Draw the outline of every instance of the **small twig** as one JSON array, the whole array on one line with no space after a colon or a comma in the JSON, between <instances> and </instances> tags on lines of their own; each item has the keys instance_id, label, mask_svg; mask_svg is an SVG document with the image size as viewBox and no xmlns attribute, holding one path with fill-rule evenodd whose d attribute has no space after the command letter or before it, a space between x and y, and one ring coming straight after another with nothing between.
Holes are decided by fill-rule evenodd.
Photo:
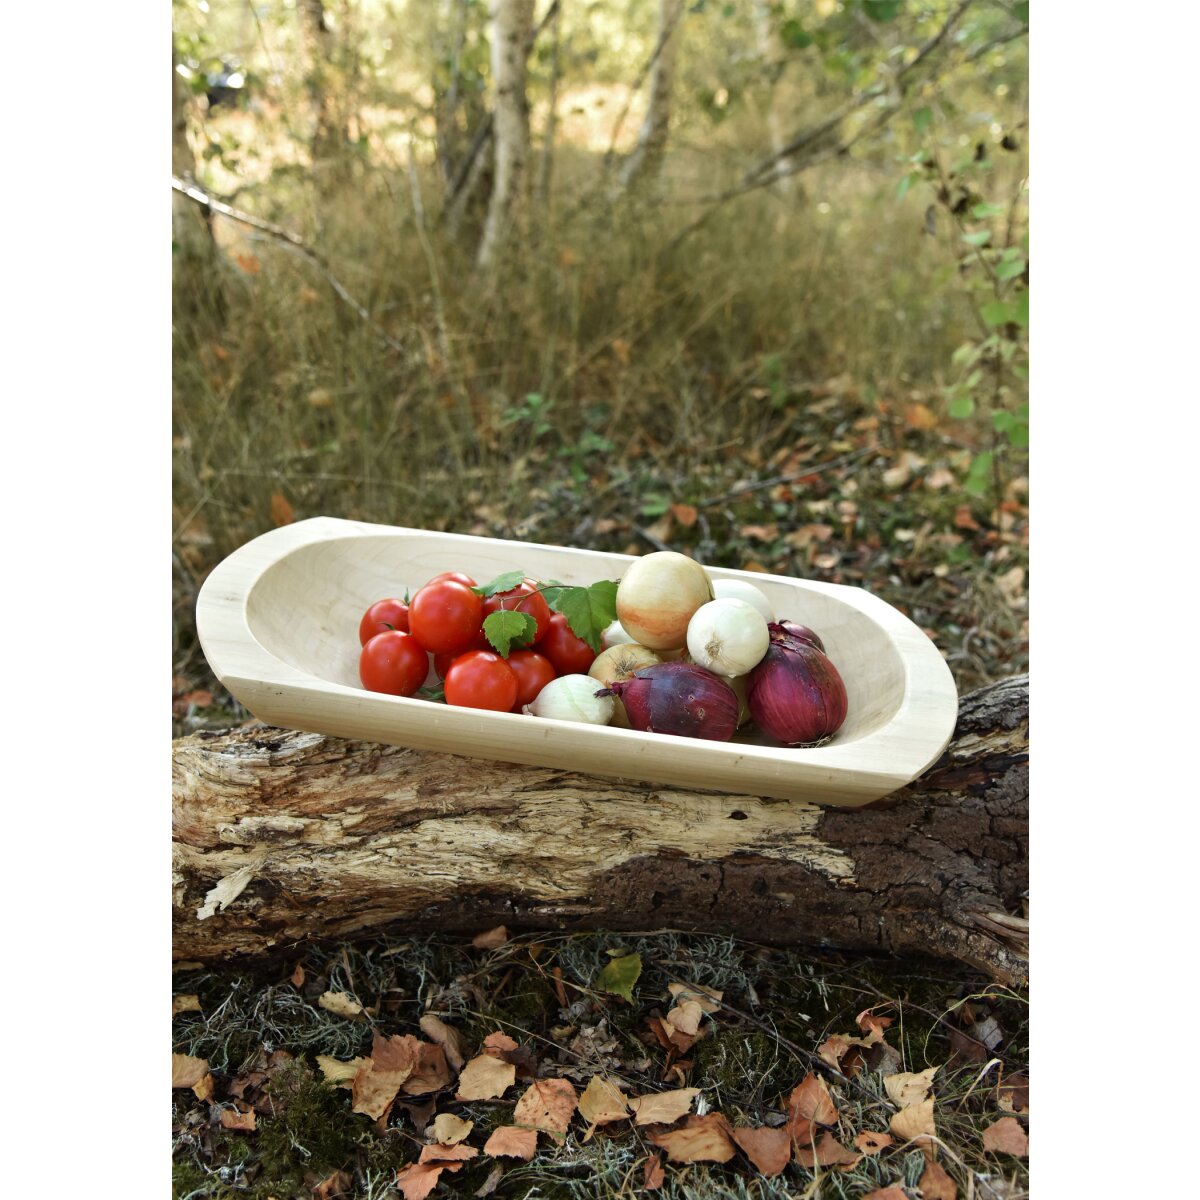
<instances>
[{"instance_id":1,"label":"small twig","mask_svg":"<svg viewBox=\"0 0 1200 1200\"><path fill-rule=\"evenodd\" d=\"M879 451L879 444L873 444L838 458L750 484L736 486L727 493L701 501L696 507L706 508L740 498L745 495L812 475L824 473L852 463L863 457Z\"/></svg>"},{"instance_id":2,"label":"small twig","mask_svg":"<svg viewBox=\"0 0 1200 1200\"><path fill-rule=\"evenodd\" d=\"M377 324L365 307L350 294L332 272L324 258L309 247L299 236L284 228L235 208L217 199L193 181L187 181L172 175L172 188L205 209L263 232L287 248L299 254L316 267L339 297L391 348L401 353L406 353L406 347L390 335Z\"/></svg>"}]
</instances>

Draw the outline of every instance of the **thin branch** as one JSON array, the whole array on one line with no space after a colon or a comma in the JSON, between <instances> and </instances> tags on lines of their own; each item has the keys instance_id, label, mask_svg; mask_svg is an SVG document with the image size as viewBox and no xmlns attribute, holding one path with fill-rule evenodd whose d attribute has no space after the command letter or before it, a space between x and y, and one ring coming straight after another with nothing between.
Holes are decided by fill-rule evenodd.
<instances>
[{"instance_id":1,"label":"thin branch","mask_svg":"<svg viewBox=\"0 0 1200 1200\"><path fill-rule=\"evenodd\" d=\"M235 208L217 199L193 181L187 181L172 175L172 188L211 213L218 214L260 231L305 258L321 273L337 295L392 349L405 354L407 348L379 326L365 307L351 295L332 272L324 258L312 249L297 235L287 229Z\"/></svg>"}]
</instances>

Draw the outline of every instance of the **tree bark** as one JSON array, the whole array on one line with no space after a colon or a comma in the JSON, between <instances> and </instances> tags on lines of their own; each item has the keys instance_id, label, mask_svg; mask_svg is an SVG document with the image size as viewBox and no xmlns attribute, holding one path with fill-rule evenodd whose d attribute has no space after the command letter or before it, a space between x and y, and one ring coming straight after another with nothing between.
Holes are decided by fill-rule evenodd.
<instances>
[{"instance_id":1,"label":"tree bark","mask_svg":"<svg viewBox=\"0 0 1200 1200\"><path fill-rule=\"evenodd\" d=\"M530 147L529 115L526 89L528 48L532 30L533 0L491 0L490 15L491 57L494 92L494 114L495 172L489 207L477 260L480 270L492 270L511 241L515 216L523 210L528 186Z\"/></svg>"},{"instance_id":2,"label":"tree bark","mask_svg":"<svg viewBox=\"0 0 1200 1200\"><path fill-rule=\"evenodd\" d=\"M310 145L314 180L319 190L326 191L334 184L342 159L345 130L332 94L334 90L334 35L327 22L323 0L300 0L299 11L308 61L308 88L313 116L313 131Z\"/></svg>"},{"instance_id":3,"label":"tree bark","mask_svg":"<svg viewBox=\"0 0 1200 1200\"><path fill-rule=\"evenodd\" d=\"M1013 984L1027 972L1027 678L1020 677L973 692L962 701L956 734L944 756L922 778L869 809L847 810L753 797L686 791L350 741L253 724L227 733L199 733L174 743L174 952L176 959L206 961L284 953L306 941L340 939L395 928L469 932L504 923L511 929L702 929L774 944L808 944L953 958Z\"/></svg>"},{"instance_id":4,"label":"tree bark","mask_svg":"<svg viewBox=\"0 0 1200 1200\"><path fill-rule=\"evenodd\" d=\"M209 216L178 192L172 192L172 233L174 245L173 282L177 304L193 304L211 288L219 301L219 288L216 275L217 251ZM172 140L172 175L189 182L195 179L195 156L187 134L188 90L178 70L178 60L173 47Z\"/></svg>"},{"instance_id":5,"label":"tree bark","mask_svg":"<svg viewBox=\"0 0 1200 1200\"><path fill-rule=\"evenodd\" d=\"M777 156L781 153L785 140L778 96L778 83L787 58L776 22L776 15L769 0L755 0L753 8L758 53L762 61L768 90L766 100L766 122L772 153ZM773 185L783 196L791 196L796 185L794 177L787 173L787 164L780 158L775 167L776 179Z\"/></svg>"},{"instance_id":6,"label":"tree bark","mask_svg":"<svg viewBox=\"0 0 1200 1200\"><path fill-rule=\"evenodd\" d=\"M671 100L676 59L681 36L680 26L684 10L684 0L660 0L656 56L652 70L649 101L636 146L622 169L621 182L627 190L634 191L653 188L657 184L666 150L671 112Z\"/></svg>"}]
</instances>

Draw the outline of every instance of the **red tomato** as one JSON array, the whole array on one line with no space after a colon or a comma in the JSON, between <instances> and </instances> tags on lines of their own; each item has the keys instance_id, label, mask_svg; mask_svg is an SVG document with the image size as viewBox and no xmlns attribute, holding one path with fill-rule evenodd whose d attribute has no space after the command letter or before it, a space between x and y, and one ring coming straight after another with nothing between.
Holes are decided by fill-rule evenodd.
<instances>
[{"instance_id":1,"label":"red tomato","mask_svg":"<svg viewBox=\"0 0 1200 1200\"><path fill-rule=\"evenodd\" d=\"M483 615L481 598L466 585L455 580L446 579L427 584L412 597L409 613L410 631L424 648L434 654L460 652L470 646L480 629Z\"/></svg>"},{"instance_id":2,"label":"red tomato","mask_svg":"<svg viewBox=\"0 0 1200 1200\"><path fill-rule=\"evenodd\" d=\"M433 583L448 579L465 584L465 586L472 587L476 586L476 581L468 575L460 572L443 572L431 578L427 583Z\"/></svg>"},{"instance_id":3,"label":"red tomato","mask_svg":"<svg viewBox=\"0 0 1200 1200\"><path fill-rule=\"evenodd\" d=\"M373 636L362 649L359 663L360 679L367 690L394 695L411 696L424 682L428 669L428 658L424 649L411 634L400 631L386 631Z\"/></svg>"},{"instance_id":4,"label":"red tomato","mask_svg":"<svg viewBox=\"0 0 1200 1200\"><path fill-rule=\"evenodd\" d=\"M512 710L518 694L518 681L516 675L504 659L491 651L475 650L459 655L450 666L444 680L445 701L448 705L468 707L504 712Z\"/></svg>"},{"instance_id":5,"label":"red tomato","mask_svg":"<svg viewBox=\"0 0 1200 1200\"><path fill-rule=\"evenodd\" d=\"M377 634L392 629L402 632L409 632L409 623L408 616L409 606L406 602L390 597L372 604L361 619L359 631L360 645L364 645Z\"/></svg>"},{"instance_id":6,"label":"red tomato","mask_svg":"<svg viewBox=\"0 0 1200 1200\"><path fill-rule=\"evenodd\" d=\"M456 658L472 650L480 650L493 651L493 647L487 640L481 629L476 637L465 650L435 654L434 659L434 668L439 678L444 680L448 669Z\"/></svg>"},{"instance_id":7,"label":"red tomato","mask_svg":"<svg viewBox=\"0 0 1200 1200\"><path fill-rule=\"evenodd\" d=\"M523 583L508 591L496 594L484 600L483 612L484 618L498 611L518 611L533 616L537 627L533 642L538 642L546 633L549 627L551 616L551 611L543 595L537 591L536 581L526 579Z\"/></svg>"},{"instance_id":8,"label":"red tomato","mask_svg":"<svg viewBox=\"0 0 1200 1200\"><path fill-rule=\"evenodd\" d=\"M574 674L586 674L597 655L587 643L572 632L564 615L560 613L554 613L551 618L548 631L538 643L538 651L550 661L559 675Z\"/></svg>"},{"instance_id":9,"label":"red tomato","mask_svg":"<svg viewBox=\"0 0 1200 1200\"><path fill-rule=\"evenodd\" d=\"M519 711L523 705L531 703L544 685L557 676L553 664L540 653L530 650L515 650L510 652L507 662L518 679L518 694L513 711Z\"/></svg>"}]
</instances>

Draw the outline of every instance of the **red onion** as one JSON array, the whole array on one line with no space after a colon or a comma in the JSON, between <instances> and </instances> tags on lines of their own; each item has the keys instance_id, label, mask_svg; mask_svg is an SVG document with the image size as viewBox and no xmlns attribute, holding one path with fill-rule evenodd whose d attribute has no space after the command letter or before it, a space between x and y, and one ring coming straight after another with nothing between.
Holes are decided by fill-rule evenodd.
<instances>
[{"instance_id":1,"label":"red onion","mask_svg":"<svg viewBox=\"0 0 1200 1200\"><path fill-rule=\"evenodd\" d=\"M644 667L625 680L614 682L596 694L619 696L633 728L645 731L722 741L730 740L737 727L739 701L732 687L711 672L690 663L668 662Z\"/></svg>"},{"instance_id":2,"label":"red onion","mask_svg":"<svg viewBox=\"0 0 1200 1200\"><path fill-rule=\"evenodd\" d=\"M748 703L752 719L765 734L789 746L814 745L826 740L842 725L847 713L847 693L840 675L830 660L814 646L796 639L773 640L762 662L750 672L747 688Z\"/></svg>"},{"instance_id":3,"label":"red onion","mask_svg":"<svg viewBox=\"0 0 1200 1200\"><path fill-rule=\"evenodd\" d=\"M809 644L814 646L824 654L825 648L821 639L814 631L803 625L789 620L784 620L777 623L769 623L768 627L772 641L785 641L789 639Z\"/></svg>"}]
</instances>

